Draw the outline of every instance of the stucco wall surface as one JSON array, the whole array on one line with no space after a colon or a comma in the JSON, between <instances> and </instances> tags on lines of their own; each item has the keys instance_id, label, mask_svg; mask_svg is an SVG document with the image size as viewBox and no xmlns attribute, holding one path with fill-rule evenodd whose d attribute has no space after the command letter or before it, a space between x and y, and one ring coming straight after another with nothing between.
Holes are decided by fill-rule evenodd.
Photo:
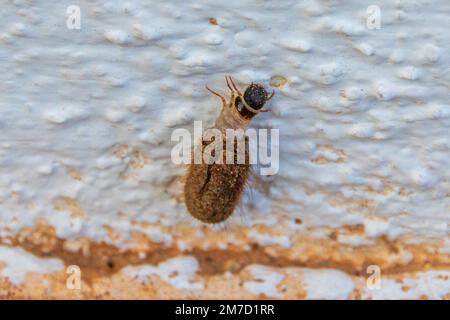
<instances>
[{"instance_id":1,"label":"stucco wall surface","mask_svg":"<svg viewBox=\"0 0 450 320\"><path fill-rule=\"evenodd\" d=\"M256 0L200 1L0 1L0 298L307 298L314 299L449 298L450 290L450 56L450 2L446 0L388 1L260 1ZM220 110L220 101L205 90L205 84L225 94L224 74L231 74L241 90L254 81L276 91L265 112L254 118L253 128L279 128L279 173L269 176L254 174L234 216L218 226L205 225L193 219L185 209L182 188L186 167L171 161L172 131L178 128L192 129L195 120L212 125ZM81 270L81 289L67 284L73 265ZM75 24L79 8L80 28Z\"/></svg>"}]
</instances>

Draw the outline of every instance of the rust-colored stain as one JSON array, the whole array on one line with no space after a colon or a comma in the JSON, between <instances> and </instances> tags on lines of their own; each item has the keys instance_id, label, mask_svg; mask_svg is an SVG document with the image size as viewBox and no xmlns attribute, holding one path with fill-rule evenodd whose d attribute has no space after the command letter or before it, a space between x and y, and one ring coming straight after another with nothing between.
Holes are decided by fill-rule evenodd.
<instances>
[{"instance_id":1,"label":"rust-colored stain","mask_svg":"<svg viewBox=\"0 0 450 320\"><path fill-rule=\"evenodd\" d=\"M202 249L195 246L192 250L182 251L175 246L167 247L160 243L156 243L143 234L135 233L140 236L134 238L141 242L146 242L146 246L140 246L138 250L129 249L122 250L111 244L94 242L88 239L82 239L89 249L83 247L68 249L69 245L76 240L59 239L56 235L54 228L43 223L37 227L24 229L16 238L0 238L1 243L21 247L33 254L40 257L54 257L63 260L66 265L77 264L91 278L110 275L129 265L155 264L179 255L193 255L199 261L200 267L199 273L203 275L215 275L227 272L235 273L252 264L259 264L277 267L294 267L327 268L339 269L351 275L360 275L365 274L365 265L376 264L381 266L384 274L396 274L404 272L413 272L431 269L445 269L450 267L450 257L438 253L439 244L407 244L400 241L393 241L383 237L378 238L374 246L351 247L339 243L333 239L325 240L310 239L298 245L304 249L301 255L292 258L292 248L284 249L278 247L276 255L269 254L267 248L253 243L249 251L230 244L226 249ZM408 263L403 264L388 259L390 254L396 254L402 250L410 252L414 258ZM363 225L346 225L342 229L345 233L360 234L364 231ZM145 258L141 258L143 247L145 251Z\"/></svg>"},{"instance_id":2,"label":"rust-colored stain","mask_svg":"<svg viewBox=\"0 0 450 320\"><path fill-rule=\"evenodd\" d=\"M218 22L216 18L209 18L209 20L208 20L211 25L217 26L218 24Z\"/></svg>"},{"instance_id":3,"label":"rust-colored stain","mask_svg":"<svg viewBox=\"0 0 450 320\"><path fill-rule=\"evenodd\" d=\"M64 196L57 198L54 202L54 209L58 211L68 211L71 213L71 217L74 218L84 219L88 218L86 213L81 207L76 199L68 197L62 197Z\"/></svg>"}]
</instances>

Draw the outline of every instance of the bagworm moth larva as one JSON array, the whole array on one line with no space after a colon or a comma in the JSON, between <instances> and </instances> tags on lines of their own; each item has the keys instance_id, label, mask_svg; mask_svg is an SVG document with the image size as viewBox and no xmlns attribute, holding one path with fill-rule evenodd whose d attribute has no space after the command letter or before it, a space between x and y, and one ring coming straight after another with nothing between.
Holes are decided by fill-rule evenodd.
<instances>
[{"instance_id":1,"label":"bagworm moth larva","mask_svg":"<svg viewBox=\"0 0 450 320\"><path fill-rule=\"evenodd\" d=\"M203 162L199 164L192 162L189 167L184 189L185 203L190 214L195 218L205 223L218 223L226 220L233 212L240 199L251 170L249 159L248 137L244 137L245 141L245 161L239 165L237 158L237 146L240 142L233 143L234 147L233 153L234 163L229 165L225 160L226 148L226 129L245 129L256 114L266 111L262 109L265 103L273 97L274 91L270 96L261 84L252 84L247 87L243 95L238 89L231 78L226 76L227 85L231 92L231 99L227 102L223 96L207 87L211 93L218 96L222 102L222 111L216 120L214 128L223 132L223 163L214 163L210 164ZM202 141L201 148L202 153L211 142Z\"/></svg>"}]
</instances>

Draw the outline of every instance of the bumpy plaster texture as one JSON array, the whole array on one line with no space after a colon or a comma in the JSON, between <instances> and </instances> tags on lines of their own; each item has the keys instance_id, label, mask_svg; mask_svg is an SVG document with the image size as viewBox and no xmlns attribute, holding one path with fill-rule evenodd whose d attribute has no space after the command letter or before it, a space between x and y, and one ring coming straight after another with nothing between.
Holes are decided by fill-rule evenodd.
<instances>
[{"instance_id":1,"label":"bumpy plaster texture","mask_svg":"<svg viewBox=\"0 0 450 320\"><path fill-rule=\"evenodd\" d=\"M225 298L310 298L314 299L381 298L449 298L450 236L450 87L449 28L450 3L446 0L431 1L281 1L231 0L224 2L202 1L75 1L81 12L80 29L67 28L67 9L73 1L35 1L17 0L2 4L0 27L0 250L0 297ZM171 162L171 132L178 127L191 130L194 119L210 126L219 112L219 100L204 89L205 83L225 93L224 74L232 74L242 89L253 80L277 91L266 112L255 117L253 127L280 129L280 168L276 176L254 176L239 208L232 218L219 227L205 226L191 218L183 205L182 186L185 167ZM68 290L64 265L80 265L82 286L80 290ZM379 267L381 280L379 289L368 285L370 264ZM380 28L373 20L379 8Z\"/></svg>"}]
</instances>

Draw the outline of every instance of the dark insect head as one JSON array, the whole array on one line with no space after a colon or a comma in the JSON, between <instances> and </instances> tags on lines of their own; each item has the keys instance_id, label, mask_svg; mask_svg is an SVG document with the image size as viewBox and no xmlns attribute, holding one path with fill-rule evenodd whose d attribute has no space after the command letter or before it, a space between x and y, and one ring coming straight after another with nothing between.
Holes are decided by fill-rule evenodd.
<instances>
[{"instance_id":1,"label":"dark insect head","mask_svg":"<svg viewBox=\"0 0 450 320\"><path fill-rule=\"evenodd\" d=\"M267 92L263 86L259 84L252 84L246 88L244 95L244 99L247 104L252 108L256 110L257 110L261 109L264 105L268 98L268 96Z\"/></svg>"},{"instance_id":2,"label":"dark insect head","mask_svg":"<svg viewBox=\"0 0 450 320\"><path fill-rule=\"evenodd\" d=\"M269 95L263 86L259 84L252 83L246 89L242 98L238 96L235 101L235 106L241 115L245 118L249 119L256 115L259 112L265 110L261 110L266 102L272 98L273 94ZM243 97L244 103L242 100Z\"/></svg>"},{"instance_id":3,"label":"dark insect head","mask_svg":"<svg viewBox=\"0 0 450 320\"><path fill-rule=\"evenodd\" d=\"M265 103L273 97L275 92L274 91L269 95L265 89L262 85L258 84L251 83L246 89L243 96L230 76L225 75L225 79L228 87L232 93L232 97L235 97L231 104L234 106L241 116L247 119L250 119L260 112L266 112L267 110L262 109ZM220 98L223 106L227 105L226 99L219 93L213 90L206 86L206 89L212 93Z\"/></svg>"}]
</instances>

